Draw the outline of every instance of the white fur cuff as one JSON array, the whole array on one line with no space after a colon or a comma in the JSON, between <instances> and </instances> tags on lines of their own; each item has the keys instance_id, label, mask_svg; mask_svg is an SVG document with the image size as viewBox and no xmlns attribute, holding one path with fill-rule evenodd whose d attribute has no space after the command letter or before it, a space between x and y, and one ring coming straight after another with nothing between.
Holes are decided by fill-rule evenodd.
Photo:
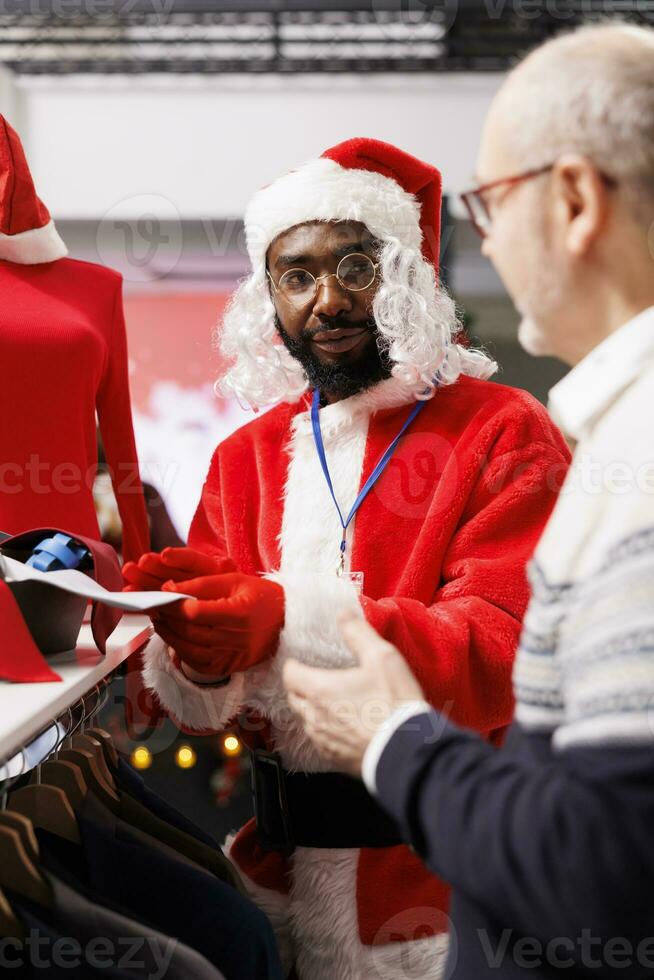
<instances>
[{"instance_id":1,"label":"white fur cuff","mask_svg":"<svg viewBox=\"0 0 654 980\"><path fill-rule=\"evenodd\" d=\"M325 667L340 667L353 666L354 660L344 642L337 624L337 614L342 611L351 610L363 616L356 589L350 579L337 577L335 573L314 574L277 572L266 577L281 584L285 591L285 624L280 637L279 651L282 660L288 654L308 664Z\"/></svg>"},{"instance_id":2,"label":"white fur cuff","mask_svg":"<svg viewBox=\"0 0 654 980\"><path fill-rule=\"evenodd\" d=\"M166 711L186 727L202 730L221 731L238 712L244 703L245 673L235 673L229 683L223 686L204 689L184 676L175 666L169 648L160 637L154 636L145 649L143 676L146 687L153 691Z\"/></svg>"}]
</instances>

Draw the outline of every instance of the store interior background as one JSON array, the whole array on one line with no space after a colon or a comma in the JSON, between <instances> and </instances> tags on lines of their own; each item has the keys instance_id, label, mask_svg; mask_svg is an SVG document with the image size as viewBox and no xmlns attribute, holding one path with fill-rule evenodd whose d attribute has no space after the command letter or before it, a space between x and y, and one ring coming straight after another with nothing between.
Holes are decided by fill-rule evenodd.
<instances>
[{"instance_id":1,"label":"store interior background","mask_svg":"<svg viewBox=\"0 0 654 980\"><path fill-rule=\"evenodd\" d=\"M214 445L253 416L236 403L217 399L212 387L221 366L213 344L221 313L237 281L248 272L241 218L249 197L259 187L340 141L358 135L387 140L441 168L446 196L443 275L465 317L472 339L485 345L500 363L499 382L526 388L542 401L565 370L557 361L530 359L516 340L517 315L461 209L456 193L474 184L475 156L483 117L512 59L547 33L567 26L542 9L540 19L526 15L520 4L383 1L353 2L237 3L87 0L84 4L17 3L0 16L0 110L22 136L37 188L53 215L72 257L113 266L123 274L135 429L144 478L159 490L180 536L185 538ZM151 785L219 836L238 825L250 812L246 754L223 738L180 736L169 721L131 737L124 732L121 681L117 681L102 718Z\"/></svg>"}]
</instances>

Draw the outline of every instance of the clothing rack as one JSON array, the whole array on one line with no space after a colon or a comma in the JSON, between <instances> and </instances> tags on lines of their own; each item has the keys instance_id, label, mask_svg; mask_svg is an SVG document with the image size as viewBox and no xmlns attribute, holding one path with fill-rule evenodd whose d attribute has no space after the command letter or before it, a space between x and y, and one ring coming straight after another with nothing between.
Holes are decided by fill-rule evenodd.
<instances>
[{"instance_id":1,"label":"clothing rack","mask_svg":"<svg viewBox=\"0 0 654 980\"><path fill-rule=\"evenodd\" d=\"M62 677L61 681L37 683L15 683L0 681L0 784L39 765L56 750L65 736L69 735L74 712L89 694L97 692L98 698L90 713L95 714L100 706L101 686L107 684L125 660L144 645L153 633L148 616L128 614L123 617L107 641L106 654L101 654L94 643L90 624L83 623L75 650L48 657L48 664Z\"/></svg>"}]
</instances>

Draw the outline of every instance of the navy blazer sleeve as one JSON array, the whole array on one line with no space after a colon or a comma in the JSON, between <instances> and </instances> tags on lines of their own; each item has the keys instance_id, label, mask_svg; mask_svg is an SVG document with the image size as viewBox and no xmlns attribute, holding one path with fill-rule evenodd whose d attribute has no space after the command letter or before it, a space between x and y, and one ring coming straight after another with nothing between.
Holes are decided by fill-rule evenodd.
<instances>
[{"instance_id":1,"label":"navy blazer sleeve","mask_svg":"<svg viewBox=\"0 0 654 980\"><path fill-rule=\"evenodd\" d=\"M376 771L377 798L401 826L405 837L432 870L499 922L527 935L546 939L553 936L577 936L590 927L607 936L651 936L654 919L654 753L651 748L631 746L572 749L553 755L548 748L541 756L524 750L533 737L514 724L506 746L498 751L472 733L452 725L434 710L412 718L395 731L382 753Z\"/></svg>"}]
</instances>

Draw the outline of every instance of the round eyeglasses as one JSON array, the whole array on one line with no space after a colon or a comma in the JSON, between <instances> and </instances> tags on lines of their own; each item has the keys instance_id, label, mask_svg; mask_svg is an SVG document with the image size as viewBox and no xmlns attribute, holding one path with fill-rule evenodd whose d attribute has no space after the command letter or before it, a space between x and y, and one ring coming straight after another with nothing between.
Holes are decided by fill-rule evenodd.
<instances>
[{"instance_id":1,"label":"round eyeglasses","mask_svg":"<svg viewBox=\"0 0 654 980\"><path fill-rule=\"evenodd\" d=\"M287 270L276 284L268 270L267 274L275 292L280 293L290 304L303 305L313 300L317 293L319 282L335 277L343 289L353 292L363 291L371 287L377 275L378 264L373 262L369 256L363 253L350 253L339 261L336 272L317 277L305 269L297 268Z\"/></svg>"}]
</instances>

